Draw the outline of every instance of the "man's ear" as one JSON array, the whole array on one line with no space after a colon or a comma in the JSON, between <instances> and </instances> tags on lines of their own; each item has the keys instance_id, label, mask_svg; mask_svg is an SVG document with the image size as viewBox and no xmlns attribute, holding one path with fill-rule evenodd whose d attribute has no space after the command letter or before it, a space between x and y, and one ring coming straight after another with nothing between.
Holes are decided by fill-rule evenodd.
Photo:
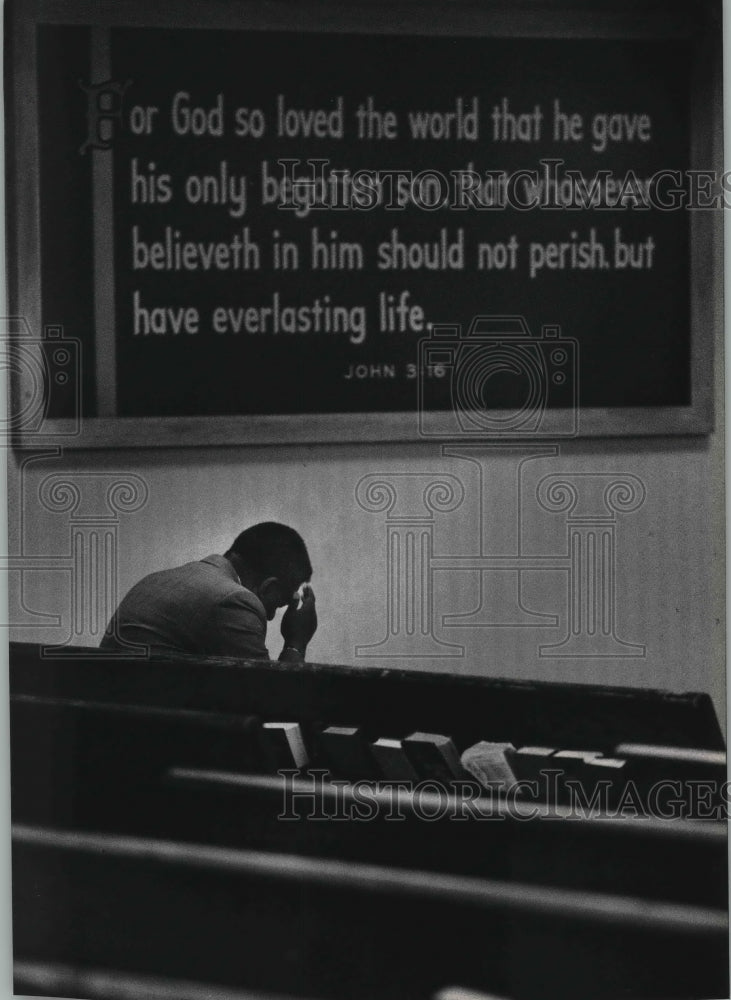
<instances>
[{"instance_id":1,"label":"man's ear","mask_svg":"<svg viewBox=\"0 0 731 1000\"><path fill-rule=\"evenodd\" d=\"M256 589L260 598L271 597L273 601L279 604L282 599L287 598L279 578L273 576L264 579Z\"/></svg>"}]
</instances>

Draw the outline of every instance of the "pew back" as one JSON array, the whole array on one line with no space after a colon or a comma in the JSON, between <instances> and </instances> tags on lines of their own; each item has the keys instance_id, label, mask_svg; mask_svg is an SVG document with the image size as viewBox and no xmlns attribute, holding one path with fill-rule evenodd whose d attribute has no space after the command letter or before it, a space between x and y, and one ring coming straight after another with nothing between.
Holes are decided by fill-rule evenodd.
<instances>
[{"instance_id":1,"label":"pew back","mask_svg":"<svg viewBox=\"0 0 731 1000\"><path fill-rule=\"evenodd\" d=\"M311 729L331 725L360 726L375 739L384 736L403 737L415 731L449 733L460 751L481 740L508 741L515 745L546 744L563 748L610 750L619 743L645 743L723 751L725 745L710 697L704 693L678 694L655 690L509 680L488 676L472 677L428 672L310 664L289 664L182 656L149 658L110 656L82 646L44 654L44 647L31 644L11 644L10 692L45 697L83 698L116 703L129 703L257 715L265 720L297 719Z\"/></svg>"},{"instance_id":2,"label":"pew back","mask_svg":"<svg viewBox=\"0 0 731 1000\"><path fill-rule=\"evenodd\" d=\"M64 648L53 658L38 647L11 648L14 940L18 967L62 989L71 979L85 995L114 1000L109 976L153 990L165 982L241 995L264 993L334 1000L341 997L427 1000L452 983L512 1000L542 1000L548 993L575 1000L724 996L728 990L726 830L720 822L636 820L597 815L570 818L562 807L542 805L530 820L484 788L441 786L439 818L424 819L432 804L415 789L405 793L403 814L394 820L382 807L394 790L372 784L375 811L368 820L341 811L356 802L357 786L333 783L322 733L328 727L341 739L355 726L365 739L394 745L413 732L447 736L458 753L480 741L605 752L624 744L629 750L619 775L711 775L716 784L723 765L720 731L708 696L505 681L430 674L182 657L139 659ZM282 820L286 797L282 779L263 775L265 722L299 722L314 770L291 777L291 816ZM560 758L581 774L582 756Z\"/></svg>"}]
</instances>

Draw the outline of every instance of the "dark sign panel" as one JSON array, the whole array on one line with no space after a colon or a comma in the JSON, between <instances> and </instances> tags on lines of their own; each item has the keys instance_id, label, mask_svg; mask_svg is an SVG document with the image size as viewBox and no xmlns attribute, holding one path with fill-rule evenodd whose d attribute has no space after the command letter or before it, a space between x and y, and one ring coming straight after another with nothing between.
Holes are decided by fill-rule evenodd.
<instances>
[{"instance_id":1,"label":"dark sign panel","mask_svg":"<svg viewBox=\"0 0 731 1000\"><path fill-rule=\"evenodd\" d=\"M694 169L701 167L693 113L699 95L698 41L685 31L649 38L646 32L575 33L575 37L495 37L485 13L485 31L450 35L448 26L375 33L347 28L302 32L245 26L156 26L37 24L37 129L33 134L40 169L39 199L41 323L80 341L84 415L109 419L243 417L239 439L267 418L304 417L312 440L357 437L359 416L398 437L505 436L702 431L710 428L710 331L700 320L694 277L702 268L703 232L694 221ZM48 416L67 418L73 390L54 389ZM216 440L215 422L202 420L198 438ZM282 422L275 438L288 440Z\"/></svg>"}]
</instances>

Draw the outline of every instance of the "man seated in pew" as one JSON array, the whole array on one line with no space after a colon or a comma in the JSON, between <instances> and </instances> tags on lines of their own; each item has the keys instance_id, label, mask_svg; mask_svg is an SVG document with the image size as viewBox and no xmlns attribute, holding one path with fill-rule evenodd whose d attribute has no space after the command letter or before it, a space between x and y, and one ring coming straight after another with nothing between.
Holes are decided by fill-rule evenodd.
<instances>
[{"instance_id":1,"label":"man seated in pew","mask_svg":"<svg viewBox=\"0 0 731 1000\"><path fill-rule=\"evenodd\" d=\"M121 602L108 626L100 645L104 649L126 649L132 644L147 646L151 652L176 652L203 655L222 655L244 658L271 659L265 643L268 621L272 620L280 607L287 607L280 626L284 644L278 660L294 662L304 660L307 646L317 628L315 596L309 584L312 568L306 546L300 535L293 528L274 522L263 522L242 531L224 555L216 555L148 575L133 587Z\"/></svg>"}]
</instances>

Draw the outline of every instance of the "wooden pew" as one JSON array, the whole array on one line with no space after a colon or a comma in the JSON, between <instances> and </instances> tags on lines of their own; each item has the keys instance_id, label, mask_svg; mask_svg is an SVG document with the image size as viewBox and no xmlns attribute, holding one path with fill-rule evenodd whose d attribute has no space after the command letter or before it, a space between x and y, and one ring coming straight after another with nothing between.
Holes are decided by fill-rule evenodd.
<instances>
[{"instance_id":1,"label":"wooden pew","mask_svg":"<svg viewBox=\"0 0 731 1000\"><path fill-rule=\"evenodd\" d=\"M11 726L13 765L13 813L22 822L137 833L187 837L196 827L195 819L176 792L163 788L163 776L169 768L230 772L261 771L258 719L250 716L78 699L54 698L18 693L11 698ZM594 872L611 871L602 858L602 850L596 845L591 856L596 864L552 865L550 870L569 879L592 878ZM468 835L477 838L475 851L464 850L464 833L443 855L479 865L480 839L488 836L484 831ZM215 801L207 805L217 813L226 812L228 799L214 780L210 793ZM717 772L722 753L708 750L692 752L695 776L700 762L711 759ZM509 843L522 843L525 823L520 821ZM398 833L386 831L381 838L387 846L397 844ZM412 843L405 839L402 850L417 850L419 823ZM267 835L275 841L282 832L266 820ZM171 828L168 816L180 811L180 829ZM218 827L200 832L207 838L226 828L222 820ZM323 825L313 827L312 837L325 839ZM596 810L588 790L584 800L590 813ZM668 748L682 760L688 757L688 750ZM689 872L688 864L672 864L674 872ZM309 737L317 759L317 733ZM653 777L674 771L659 772L655 753ZM649 870L641 862L636 867L641 877ZM671 828L666 815L658 830ZM561 843L569 843L568 831L561 833ZM490 833L491 843L496 846L499 835ZM673 804L673 795L657 801ZM508 861L503 852L489 855ZM674 875L672 881L682 881L684 875ZM713 870L721 876L721 868L716 863ZM55 663L50 676L56 677Z\"/></svg>"},{"instance_id":2,"label":"wooden pew","mask_svg":"<svg viewBox=\"0 0 731 1000\"><path fill-rule=\"evenodd\" d=\"M251 716L178 709L30 696L17 693L11 696L10 711L11 758L11 807L14 816L26 822L106 828L123 822L125 816L143 815L153 810L165 770L184 762L198 767L206 760L211 767L257 770L259 761L258 720Z\"/></svg>"},{"instance_id":3,"label":"wooden pew","mask_svg":"<svg viewBox=\"0 0 731 1000\"><path fill-rule=\"evenodd\" d=\"M168 767L185 766L241 772L260 772L272 769L271 760L263 744L263 736L270 732L258 717L228 712L97 700L96 694L71 698L18 692L11 695L11 751L13 762L13 802L26 821L85 824L84 799L90 799L92 809L100 813L105 789L111 783L141 795L146 786L154 796L158 780ZM533 764L545 769L545 780L539 781L538 792L546 800L615 808L623 803L627 782L635 789L627 804L630 810L636 802L650 814L680 798L684 800L683 816L703 818L724 815L727 802L722 793L725 755L719 751L667 747L645 759L638 744L623 744L631 751L626 760L608 762L623 766L619 771L598 767L607 757L579 760L580 751L560 751ZM329 729L302 723L313 766L327 769L333 763L328 734ZM351 777L371 777L379 770L375 752L360 776L353 772L354 759L344 771ZM38 809L45 803L50 812L29 814L25 799ZM431 770L421 775L408 764L408 772L414 780L431 776ZM402 745L405 760L412 741L377 741ZM523 775L516 765L523 760L518 753L509 760L518 776ZM681 783L681 790L657 787L670 782ZM550 776L564 768L566 781ZM361 745L369 750L364 731Z\"/></svg>"},{"instance_id":4,"label":"wooden pew","mask_svg":"<svg viewBox=\"0 0 731 1000\"><path fill-rule=\"evenodd\" d=\"M283 783L280 778L233 772L256 756L257 720L211 713L18 696L11 703L13 756L12 806L15 822L162 837L229 846L284 851L495 877L509 872L511 878L603 891L630 890L652 897L726 905L726 829L722 823L602 818L593 807L580 812L540 805L529 799L475 798L476 788L452 790L431 781L417 785L417 793L376 791L374 782L354 790L320 772ZM395 801L404 815L397 823L390 818ZM285 808L291 814L285 822L279 818ZM307 820L319 808L321 819ZM365 811L359 798L368 795Z\"/></svg>"},{"instance_id":5,"label":"wooden pew","mask_svg":"<svg viewBox=\"0 0 731 1000\"><path fill-rule=\"evenodd\" d=\"M402 821L279 821L280 780L240 772L263 769L259 724L268 721L300 723L315 769L330 764L320 734L327 727L360 727L365 739L403 740L413 732L448 735L459 753L479 740L611 753L622 742L702 750L718 778L723 744L708 696L518 683L430 674L193 658L108 659L89 650L63 650L61 659L43 658L38 647L13 647L11 654L13 814L17 823L68 827L64 835L20 833L14 856L17 914L33 912L47 931L34 936L30 917L16 941L16 958L37 965L98 969L248 990L326 998L340 996L429 997L451 983L514 1000L543 1000L547 983L564 997L698 997L694 985L663 970L661 959L691 941L689 955L703 962L710 996L726 996L727 945L716 931L727 909L725 831L718 823L619 820L615 818L519 820L504 809L500 819L426 822L414 810ZM223 851L226 857L268 856L267 878L245 866L245 895L254 871L258 904L278 910L261 931L252 929L256 957L271 956L250 978L227 958L221 974L201 955L201 967L179 964L181 932L152 955L137 929L132 899L122 893L125 919L135 925L131 938L118 927L98 954L94 949L96 926L90 912L107 913L91 872L95 851L108 850L110 839L89 840L91 830L135 835L133 841L113 837L112 868L98 877L110 892L110 921L121 921L115 895L122 867L137 886L137 909L151 906L165 920L167 903L155 877L144 881L155 840L186 856L184 882L209 864L199 850ZM451 885L446 897L416 905L382 903L389 880L407 869L421 885ZM637 933L648 945L636 946L628 931L608 930L597 916L623 896L631 900L627 927L645 908L664 917ZM295 969L273 957L304 926L308 928L304 985L295 982ZM438 928L448 937L450 961L409 977L404 956L391 956L392 943L402 940L413 964L443 947ZM282 887L274 873L279 862L289 872L291 859L322 866L306 890ZM385 966L361 987L355 962L375 947L386 949ZM495 889L479 934L472 925L475 883ZM350 951L348 959L335 955L331 977L311 956L340 942ZM477 951L490 941L489 964L453 964L461 947ZM340 870L367 872L356 890L337 881ZM412 929L429 909L437 913L422 942ZM578 905L557 917L545 899L568 899ZM56 950L44 910L56 914L61 950ZM528 910L518 905L506 885L528 891ZM561 960L577 971L577 986L566 985ZM67 936L77 919L87 928L67 947ZM28 886L43 884L42 898L27 901ZM187 909L198 941L195 899ZM168 887L184 911L184 889ZM64 876L59 856L75 858ZM200 930L202 952L208 951L206 924ZM671 759L660 773L671 779L674 765ZM713 942L704 930L712 912ZM581 918L578 895L589 917Z\"/></svg>"},{"instance_id":6,"label":"wooden pew","mask_svg":"<svg viewBox=\"0 0 731 1000\"><path fill-rule=\"evenodd\" d=\"M635 742L724 751L724 741L709 696L703 693L679 694L641 689L506 680L489 677L468 677L414 671L308 664L286 664L216 658L174 657L103 657L94 649L63 647L54 655L43 655L43 647L31 644L10 644L10 693L49 697L255 715L264 720L298 720L311 732L330 726L362 726L368 738L403 738L416 731L450 734L460 752L480 740L554 746L560 749L596 749L609 754L618 743Z\"/></svg>"},{"instance_id":7,"label":"wooden pew","mask_svg":"<svg viewBox=\"0 0 731 1000\"><path fill-rule=\"evenodd\" d=\"M138 831L223 846L271 850L491 878L504 878L604 892L620 892L725 908L727 904L727 829L722 822L622 818L591 815L582 818L562 807L443 796L428 792L391 791L333 785L314 776L290 779L179 769L171 771L157 801L159 813Z\"/></svg>"},{"instance_id":8,"label":"wooden pew","mask_svg":"<svg viewBox=\"0 0 731 1000\"><path fill-rule=\"evenodd\" d=\"M720 784L726 781L727 771L726 752L691 747L659 746L643 741L639 743L620 743L614 751L627 761L627 774L639 783L647 785L663 780L669 770L682 781L713 782Z\"/></svg>"},{"instance_id":9,"label":"wooden pew","mask_svg":"<svg viewBox=\"0 0 731 1000\"><path fill-rule=\"evenodd\" d=\"M451 875L325 859L159 841L18 827L14 832L14 945L19 961L112 968L146 976L160 975L241 990L258 990L331 998L424 1000L451 982L519 1000L559 995L567 1000L715 997L727 990L727 920L723 910L623 896L539 887L526 883Z\"/></svg>"},{"instance_id":10,"label":"wooden pew","mask_svg":"<svg viewBox=\"0 0 731 1000\"><path fill-rule=\"evenodd\" d=\"M231 772L256 753L257 720L215 714L14 696L11 706L13 754L12 806L15 822L166 837L241 847L301 852L495 877L506 871L513 877L604 890L619 886L652 895L724 905L726 878L726 828L720 823L599 818L594 807L581 812L536 805L532 800L475 798L477 789L467 788L467 798L445 797L449 789L433 782L417 785L417 796L402 790L397 801L405 809L402 821L390 820L391 792L374 792L374 782L357 790L328 782L329 775L318 772L298 782ZM323 818L307 822L313 810L320 809ZM278 818L285 808L293 814L285 823ZM369 795L365 812L358 798L364 792Z\"/></svg>"},{"instance_id":11,"label":"wooden pew","mask_svg":"<svg viewBox=\"0 0 731 1000\"><path fill-rule=\"evenodd\" d=\"M241 714L258 716L263 722L295 721L300 724L315 767L330 767L331 761L321 733L329 727L359 726L367 745L385 737L402 740L417 731L447 735L460 753L479 741L551 745L558 751L590 749L611 757L618 745L661 744L671 749L688 747L719 759L724 746L710 699L704 694L678 695L655 691L458 677L414 671L386 671L331 666L278 664L180 656L148 659L103 656L96 650L66 647L49 656L38 646L14 644L11 648L11 691L15 697L142 707L233 716ZM596 782L610 779L616 792L631 777L645 802L658 773L633 757L617 771L587 765L581 780L589 795ZM264 756L252 746L242 765L232 765L234 770L266 771ZM669 779L687 774L678 759L660 762L660 776ZM170 764L207 766L205 759L170 760ZM710 770L717 787L722 764ZM571 776L576 762L561 761ZM363 777L372 776L372 768L365 764ZM717 793L712 802L717 807L724 804ZM559 785L559 793L566 802L565 784ZM546 763L553 768L559 763L551 758Z\"/></svg>"},{"instance_id":12,"label":"wooden pew","mask_svg":"<svg viewBox=\"0 0 731 1000\"><path fill-rule=\"evenodd\" d=\"M20 961L13 964L13 986L15 994L86 998L93 1000L213 1000L273 1000L295 1000L294 996L287 997L268 993L233 990L225 989L211 984L170 979L162 976L141 976L108 969L91 969L84 966L73 966L54 963Z\"/></svg>"}]
</instances>

